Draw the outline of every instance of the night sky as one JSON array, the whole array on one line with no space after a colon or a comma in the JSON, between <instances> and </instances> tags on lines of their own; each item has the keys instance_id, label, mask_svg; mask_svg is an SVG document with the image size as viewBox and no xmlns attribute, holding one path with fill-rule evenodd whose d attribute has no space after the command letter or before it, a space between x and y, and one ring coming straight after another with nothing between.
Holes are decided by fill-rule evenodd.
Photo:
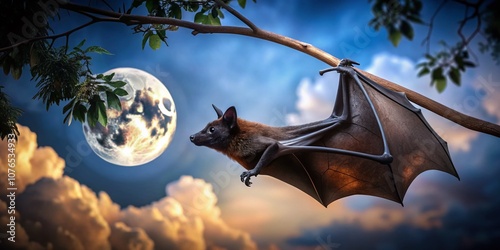
<instances>
[{"instance_id":1,"label":"night sky","mask_svg":"<svg viewBox=\"0 0 500 250\"><path fill-rule=\"evenodd\" d=\"M133 67L149 72L163 82L173 96L178 116L176 133L169 147L161 156L147 164L135 167L116 166L101 159L88 147L80 123L75 122L70 126L63 124L62 104L47 111L41 101L32 99L37 90L26 67L20 81L2 74L0 81L15 106L25 111L18 121L22 135L18 145L18 179L24 190L18 194L17 209L23 229L18 229L18 247L46 246L50 241L57 246L75 249L152 249L226 248L231 249L350 249L357 248L380 249L465 249L494 245L500 238L500 181L500 139L466 129L424 110L426 119L447 142L460 179L439 171L429 171L420 175L410 187L404 200L404 206L384 199L359 195L343 198L325 208L309 196L286 184L266 176L254 177L252 187L248 188L238 180L243 168L223 155L205 147L197 147L189 141L189 135L199 131L209 122L217 118L211 103L224 110L233 105L237 108L239 117L276 126L302 123L323 119L331 113L338 82L337 73L319 77L318 71L329 67L325 63L281 45L237 35L205 34L192 35L190 30L182 29L168 34L168 44L155 51L148 47L141 49L142 36L123 24L99 23L72 34L68 43L73 46L86 38L86 45L99 45L114 55L93 55L91 70L97 74L119 67ZM243 11L234 1L233 6L261 28L311 44L339 58L350 58L360 63L359 68L402 85L463 113L495 123L500 123L500 72L490 56L477 52L477 40L472 46L479 65L462 76L462 87L450 84L441 95L429 84L429 77L417 78L415 66L422 58L426 48L420 44L427 34L427 27L416 25L414 41L403 39L397 48L390 43L385 30L376 32L367 25L372 17L368 1L275 1L250 2ZM437 17L432 39L431 51L440 49L437 41L444 40L452 45L457 39L456 24L463 16L463 10L449 3ZM67 30L86 21L86 17L60 10L62 21L51 24L56 32ZM1 229L6 225L6 206L3 188L0 206ZM425 2L423 18L428 20L437 6L434 2ZM5 142L0 144L1 177L5 176ZM238 20L226 13L223 24L243 26ZM192 21L192 15L185 13L186 18ZM56 42L63 45L64 38Z\"/></svg>"}]
</instances>

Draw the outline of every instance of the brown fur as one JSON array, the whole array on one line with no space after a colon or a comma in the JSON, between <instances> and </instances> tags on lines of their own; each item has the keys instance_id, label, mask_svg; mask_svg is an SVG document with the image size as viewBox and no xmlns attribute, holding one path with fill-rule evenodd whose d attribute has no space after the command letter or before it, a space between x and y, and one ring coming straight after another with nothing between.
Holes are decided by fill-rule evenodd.
<instances>
[{"instance_id":1,"label":"brown fur","mask_svg":"<svg viewBox=\"0 0 500 250\"><path fill-rule=\"evenodd\" d=\"M239 128L235 134L233 134L229 141L227 148L218 150L239 163L247 169L252 169L266 148L274 141L286 139L290 136L285 133L284 128L275 127L271 127L260 123L248 121L243 119L237 118Z\"/></svg>"}]
</instances>

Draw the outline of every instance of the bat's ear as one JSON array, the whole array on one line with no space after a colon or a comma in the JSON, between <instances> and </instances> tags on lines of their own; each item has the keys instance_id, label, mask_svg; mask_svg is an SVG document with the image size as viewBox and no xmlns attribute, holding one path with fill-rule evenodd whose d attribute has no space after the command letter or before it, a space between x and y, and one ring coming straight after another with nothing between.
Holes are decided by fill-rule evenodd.
<instances>
[{"instance_id":1,"label":"bat's ear","mask_svg":"<svg viewBox=\"0 0 500 250\"><path fill-rule=\"evenodd\" d=\"M217 114L218 118L221 118L223 116L223 112L213 104L212 105L212 106Z\"/></svg>"},{"instance_id":2,"label":"bat's ear","mask_svg":"<svg viewBox=\"0 0 500 250\"><path fill-rule=\"evenodd\" d=\"M228 108L223 115L223 121L228 125L231 130L237 128L238 128L237 119L237 115L236 110L234 106L232 106Z\"/></svg>"}]
</instances>

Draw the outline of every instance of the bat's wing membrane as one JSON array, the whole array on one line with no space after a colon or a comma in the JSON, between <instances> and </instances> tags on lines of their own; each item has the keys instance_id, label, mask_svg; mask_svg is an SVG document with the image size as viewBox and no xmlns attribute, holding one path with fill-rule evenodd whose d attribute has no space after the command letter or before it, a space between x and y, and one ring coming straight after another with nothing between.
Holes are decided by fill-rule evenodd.
<instances>
[{"instance_id":1,"label":"bat's wing membrane","mask_svg":"<svg viewBox=\"0 0 500 250\"><path fill-rule=\"evenodd\" d=\"M446 142L439 137L425 120L420 111L409 102L404 94L391 91L386 89L354 70L349 70L341 73L337 98L332 116L326 119L322 124L332 124L312 135L309 130L298 139L283 142L284 154L262 169L261 173L275 177L296 187L313 197L325 206L340 198L357 194L371 195L401 203L408 188L417 175L427 170L436 169L458 176L448 153ZM376 159L388 151L394 159L389 163ZM383 146L383 134L385 134L388 150Z\"/></svg>"}]
</instances>

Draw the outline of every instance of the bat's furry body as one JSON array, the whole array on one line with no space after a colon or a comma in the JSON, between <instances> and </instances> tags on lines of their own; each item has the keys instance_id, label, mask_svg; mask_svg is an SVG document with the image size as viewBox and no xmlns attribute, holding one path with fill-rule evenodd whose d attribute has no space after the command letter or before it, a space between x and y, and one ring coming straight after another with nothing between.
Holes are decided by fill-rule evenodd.
<instances>
[{"instance_id":1,"label":"bat's furry body","mask_svg":"<svg viewBox=\"0 0 500 250\"><path fill-rule=\"evenodd\" d=\"M347 196L357 194L373 195L401 203L409 186L416 176L427 170L437 169L459 177L449 156L446 143L433 130L425 120L420 111L410 104L404 94L387 90L356 71L349 60L343 60L339 67L332 68L341 74L336 102L331 116L324 120L298 126L272 127L238 118L234 106L223 112L214 106L219 118L210 123L200 132L191 136L191 141L197 145L210 147L229 156L247 169L240 177L249 186L251 177L261 173L272 176L299 188L325 206L337 199Z\"/></svg>"}]
</instances>

